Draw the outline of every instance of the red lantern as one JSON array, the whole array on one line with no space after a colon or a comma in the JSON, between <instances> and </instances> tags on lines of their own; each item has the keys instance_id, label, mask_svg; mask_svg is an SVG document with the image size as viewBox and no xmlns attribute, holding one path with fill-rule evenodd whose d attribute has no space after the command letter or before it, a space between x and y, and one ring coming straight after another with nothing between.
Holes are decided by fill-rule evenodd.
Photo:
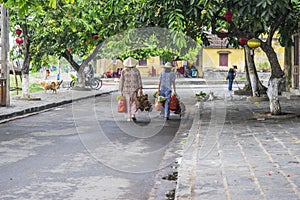
<instances>
[{"instance_id":1,"label":"red lantern","mask_svg":"<svg viewBox=\"0 0 300 200\"><path fill-rule=\"evenodd\" d=\"M247 43L248 39L244 37L242 38L241 38L239 42L240 46L243 46Z\"/></svg>"},{"instance_id":2,"label":"red lantern","mask_svg":"<svg viewBox=\"0 0 300 200\"><path fill-rule=\"evenodd\" d=\"M223 34L227 33L227 31L223 29L222 28L219 32ZM221 40L225 39L223 38L225 37L221 37Z\"/></svg>"},{"instance_id":3,"label":"red lantern","mask_svg":"<svg viewBox=\"0 0 300 200\"><path fill-rule=\"evenodd\" d=\"M20 29L16 29L16 31L15 31L18 36L20 36L22 32Z\"/></svg>"},{"instance_id":4,"label":"red lantern","mask_svg":"<svg viewBox=\"0 0 300 200\"><path fill-rule=\"evenodd\" d=\"M94 36L93 34L93 39L96 40L100 37L96 34Z\"/></svg>"},{"instance_id":5,"label":"red lantern","mask_svg":"<svg viewBox=\"0 0 300 200\"><path fill-rule=\"evenodd\" d=\"M16 43L19 45L23 43L23 39L16 38Z\"/></svg>"},{"instance_id":6,"label":"red lantern","mask_svg":"<svg viewBox=\"0 0 300 200\"><path fill-rule=\"evenodd\" d=\"M227 10L224 17L225 17L225 18L227 22L231 22L232 20L233 15L232 11L228 10Z\"/></svg>"}]
</instances>

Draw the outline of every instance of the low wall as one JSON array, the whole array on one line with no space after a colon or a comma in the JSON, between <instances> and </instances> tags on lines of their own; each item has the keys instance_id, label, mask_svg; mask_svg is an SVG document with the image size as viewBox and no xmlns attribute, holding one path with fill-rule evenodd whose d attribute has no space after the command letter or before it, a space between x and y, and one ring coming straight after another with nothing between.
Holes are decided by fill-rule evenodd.
<instances>
[{"instance_id":1,"label":"low wall","mask_svg":"<svg viewBox=\"0 0 300 200\"><path fill-rule=\"evenodd\" d=\"M221 72L204 72L203 74L203 78L207 80L226 80L227 72L223 72L219 71ZM270 72L258 72L258 74L259 78L262 83L262 84L267 85L269 79L271 74ZM237 72L236 79L238 81L242 81L242 80L246 81L246 73L242 72Z\"/></svg>"}]
</instances>

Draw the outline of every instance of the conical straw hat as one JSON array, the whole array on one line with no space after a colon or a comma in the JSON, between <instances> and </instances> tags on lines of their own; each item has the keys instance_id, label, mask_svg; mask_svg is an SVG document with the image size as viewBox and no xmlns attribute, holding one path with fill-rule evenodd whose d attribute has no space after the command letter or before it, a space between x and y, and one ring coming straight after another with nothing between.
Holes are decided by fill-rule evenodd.
<instances>
[{"instance_id":1,"label":"conical straw hat","mask_svg":"<svg viewBox=\"0 0 300 200\"><path fill-rule=\"evenodd\" d=\"M134 67L138 64L138 60L135 59L131 57L129 57L125 59L123 63L124 66L127 67Z\"/></svg>"},{"instance_id":2,"label":"conical straw hat","mask_svg":"<svg viewBox=\"0 0 300 200\"><path fill-rule=\"evenodd\" d=\"M165 68L172 68L173 67L171 63L169 62L168 62L162 67Z\"/></svg>"}]
</instances>

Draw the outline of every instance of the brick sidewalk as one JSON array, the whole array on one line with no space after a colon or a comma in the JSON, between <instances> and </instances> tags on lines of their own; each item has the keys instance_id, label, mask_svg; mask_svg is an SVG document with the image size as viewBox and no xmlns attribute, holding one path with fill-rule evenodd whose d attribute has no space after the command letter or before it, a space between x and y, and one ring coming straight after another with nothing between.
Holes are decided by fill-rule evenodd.
<instances>
[{"instance_id":1,"label":"brick sidewalk","mask_svg":"<svg viewBox=\"0 0 300 200\"><path fill-rule=\"evenodd\" d=\"M289 200L300 199L300 119L297 117L300 113L300 100L288 100L283 98L281 101L282 110L286 114L278 117L273 117L268 115L269 101L252 103L247 101L228 101L220 100L202 103L199 113L199 123L195 124L189 135L188 143L186 146L179 172L178 182L176 190L176 199L211 199L215 200L224 199L235 199L239 200L244 199L287 199Z\"/></svg>"}]
</instances>

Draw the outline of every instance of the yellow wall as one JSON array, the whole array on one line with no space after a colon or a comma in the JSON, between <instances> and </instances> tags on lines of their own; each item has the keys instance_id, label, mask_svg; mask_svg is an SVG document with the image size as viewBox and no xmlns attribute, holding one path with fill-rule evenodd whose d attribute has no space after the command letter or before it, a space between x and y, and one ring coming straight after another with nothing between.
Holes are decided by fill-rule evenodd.
<instances>
[{"instance_id":1,"label":"yellow wall","mask_svg":"<svg viewBox=\"0 0 300 200\"><path fill-rule=\"evenodd\" d=\"M238 71L244 71L245 62L244 59L244 51L241 47L241 49L234 49L208 48L204 48L203 51L203 69L204 71L211 70L228 70L228 68L234 66L232 65L237 65L238 67ZM258 68L260 64L264 63L269 61L268 60L266 54L263 52L261 48L256 48L254 52L255 65ZM279 45L277 41L273 41L273 46L277 55L279 63L283 68L284 65L284 48ZM228 51L232 52L228 54L228 67L224 67L220 66L219 65L219 55L218 51L221 51L220 50Z\"/></svg>"},{"instance_id":2,"label":"yellow wall","mask_svg":"<svg viewBox=\"0 0 300 200\"><path fill-rule=\"evenodd\" d=\"M239 71L244 71L244 54L243 49L239 49L211 48L204 48L203 51L203 69L204 71L209 70L217 70L215 69L222 70L226 70L227 72L229 66L230 67L234 66L232 65L237 65ZM228 51L230 52L228 55L228 67L219 66L219 55L218 51L220 51L220 50L224 51Z\"/></svg>"},{"instance_id":3,"label":"yellow wall","mask_svg":"<svg viewBox=\"0 0 300 200\"><path fill-rule=\"evenodd\" d=\"M277 55L277 56L279 63L282 68L284 67L284 47L281 47L278 41L273 41L273 47ZM268 59L266 55L262 50L261 48L256 48L254 52L255 53L254 55L256 67L258 67L260 63L268 62Z\"/></svg>"}]
</instances>

